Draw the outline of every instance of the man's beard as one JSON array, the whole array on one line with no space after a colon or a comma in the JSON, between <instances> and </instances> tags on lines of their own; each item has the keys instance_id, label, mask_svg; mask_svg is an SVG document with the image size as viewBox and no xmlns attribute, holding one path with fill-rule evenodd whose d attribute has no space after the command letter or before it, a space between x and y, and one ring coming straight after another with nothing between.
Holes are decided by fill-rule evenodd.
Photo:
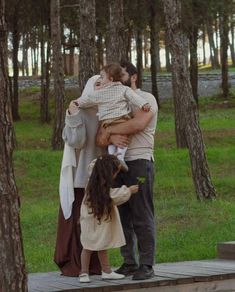
<instances>
[{"instance_id":1,"label":"man's beard","mask_svg":"<svg viewBox=\"0 0 235 292\"><path fill-rule=\"evenodd\" d=\"M126 86L131 87L131 78L129 78L129 79L123 82L122 83Z\"/></svg>"}]
</instances>

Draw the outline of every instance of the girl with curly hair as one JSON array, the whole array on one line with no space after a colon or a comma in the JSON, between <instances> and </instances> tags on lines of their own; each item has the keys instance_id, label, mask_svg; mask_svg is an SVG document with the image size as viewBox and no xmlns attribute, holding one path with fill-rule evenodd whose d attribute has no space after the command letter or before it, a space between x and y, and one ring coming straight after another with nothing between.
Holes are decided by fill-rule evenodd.
<instances>
[{"instance_id":1,"label":"girl with curly hair","mask_svg":"<svg viewBox=\"0 0 235 292\"><path fill-rule=\"evenodd\" d=\"M108 154L100 156L89 165L89 171L91 174L85 191L85 195L81 207L81 215L80 219L81 229L81 241L83 248L81 256L81 263L82 269L79 278L82 283L90 282L88 271L91 256L93 251L98 251L98 255L102 270L102 279L121 279L125 277L124 275L118 274L111 270L108 258L107 250L110 248L117 248L126 244L117 207L129 200L131 195L138 192L138 185L133 185L128 187L124 185L119 188L113 188L113 183L115 178L121 169L121 163L115 155Z\"/></svg>"}]
</instances>

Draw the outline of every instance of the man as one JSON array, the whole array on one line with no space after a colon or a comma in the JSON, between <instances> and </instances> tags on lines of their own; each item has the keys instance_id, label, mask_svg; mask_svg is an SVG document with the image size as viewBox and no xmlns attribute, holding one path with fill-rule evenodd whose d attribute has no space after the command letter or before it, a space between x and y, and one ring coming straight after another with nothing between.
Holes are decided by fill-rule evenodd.
<instances>
[{"instance_id":1,"label":"man","mask_svg":"<svg viewBox=\"0 0 235 292\"><path fill-rule=\"evenodd\" d=\"M104 130L102 137L109 138L113 142L115 135L126 135L133 134L125 156L125 160L130 170L126 173L120 173L117 178L115 187L125 184L127 186L138 183L138 177L142 177L146 180L140 187L139 192L131 197L129 201L119 207L120 215L126 241L126 245L121 248L121 254L124 260L123 264L116 272L126 275L133 275L133 280L143 280L148 279L154 276L154 272L152 266L154 265L155 249L155 224L153 198L153 184L154 180L153 159L154 136L157 120L158 107L154 96L137 88L136 84L137 80L137 70L135 66L129 62L121 62L121 65L124 69L123 83L135 90L137 94L144 98L151 106L151 110L146 112L131 105L133 114L133 119L118 125L110 126ZM139 262L137 261L136 254L136 249L138 245ZM125 140L121 141L118 146L125 145Z\"/></svg>"}]
</instances>

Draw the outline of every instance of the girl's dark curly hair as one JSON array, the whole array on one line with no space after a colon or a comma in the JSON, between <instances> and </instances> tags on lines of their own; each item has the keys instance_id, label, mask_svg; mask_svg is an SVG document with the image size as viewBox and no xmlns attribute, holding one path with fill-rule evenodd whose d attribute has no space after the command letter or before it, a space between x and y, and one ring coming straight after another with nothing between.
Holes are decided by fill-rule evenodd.
<instances>
[{"instance_id":1,"label":"girl's dark curly hair","mask_svg":"<svg viewBox=\"0 0 235 292\"><path fill-rule=\"evenodd\" d=\"M102 155L97 158L90 177L88 183L86 190L86 194L87 198L86 198L85 202L91 210L91 212L94 216L100 222L103 217L105 221L111 219L112 201L110 197L110 189L112 186L115 174L119 172L120 168L120 163L116 156L107 154L106 155Z\"/></svg>"}]
</instances>

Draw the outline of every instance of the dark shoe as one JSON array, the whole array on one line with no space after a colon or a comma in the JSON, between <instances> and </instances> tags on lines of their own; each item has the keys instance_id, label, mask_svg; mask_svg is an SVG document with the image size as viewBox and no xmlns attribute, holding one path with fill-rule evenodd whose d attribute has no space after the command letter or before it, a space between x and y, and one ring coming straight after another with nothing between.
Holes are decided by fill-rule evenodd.
<instances>
[{"instance_id":1,"label":"dark shoe","mask_svg":"<svg viewBox=\"0 0 235 292\"><path fill-rule=\"evenodd\" d=\"M137 271L133 274L132 280L144 280L149 279L153 277L154 277L154 271L152 267L153 266L144 265L140 265L140 266Z\"/></svg>"},{"instance_id":2,"label":"dark shoe","mask_svg":"<svg viewBox=\"0 0 235 292\"><path fill-rule=\"evenodd\" d=\"M125 275L126 276L133 275L138 269L138 265L134 264L129 264L123 263L121 267L115 271L116 273Z\"/></svg>"}]
</instances>

